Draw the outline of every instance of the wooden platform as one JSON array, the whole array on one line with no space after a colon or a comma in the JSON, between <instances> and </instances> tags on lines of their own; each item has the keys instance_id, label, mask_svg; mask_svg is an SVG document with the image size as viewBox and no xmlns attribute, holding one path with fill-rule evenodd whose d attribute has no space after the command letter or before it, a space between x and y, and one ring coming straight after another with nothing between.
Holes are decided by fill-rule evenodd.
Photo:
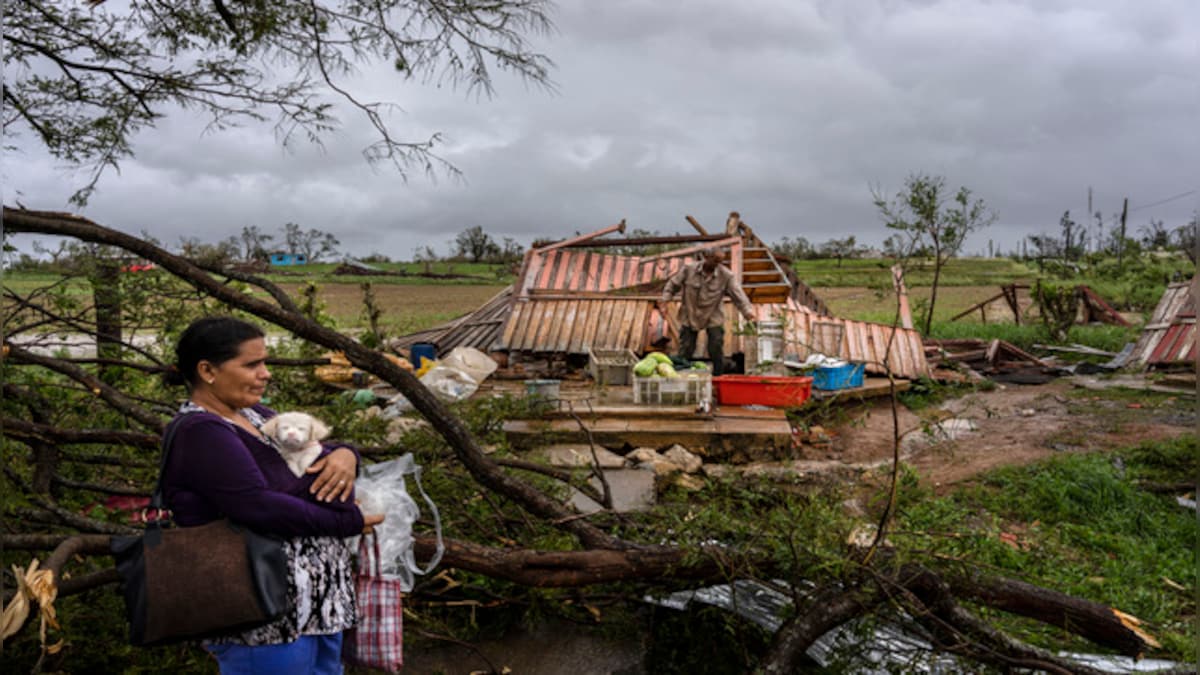
<instances>
[{"instance_id":1,"label":"wooden platform","mask_svg":"<svg viewBox=\"0 0 1200 675\"><path fill-rule=\"evenodd\" d=\"M718 456L750 447L768 451L790 448L791 430L784 411L775 409L755 410L738 407L715 407L708 413L697 413L694 406L643 405L633 404L632 386L599 387L588 381L567 381L561 382L559 403L535 419L514 419L505 421L503 429L514 447L531 447L552 442L586 442L590 432L595 443L606 446L660 447L676 443L692 448L702 448ZM500 393L524 395L524 386L522 382L498 381L486 383L475 396L486 396Z\"/></svg>"},{"instance_id":2,"label":"wooden platform","mask_svg":"<svg viewBox=\"0 0 1200 675\"><path fill-rule=\"evenodd\" d=\"M698 414L693 406L637 405L632 402L632 387L599 387L589 381L568 381L561 382L559 402L536 419L508 419L502 427L514 447L525 448L560 442L587 442L589 431L595 443L608 447L631 446L662 447L676 442L690 448L705 448L711 459L718 459L751 449L757 454L785 454L792 446L792 430L784 410L772 408L761 409L738 406L716 406L707 414ZM856 400L888 395L890 389L886 377L865 378L863 387L834 391L813 391L813 400ZM488 381L475 396L503 394L524 396L524 384L519 381ZM896 390L902 391L910 386L908 381L896 380Z\"/></svg>"},{"instance_id":3,"label":"wooden platform","mask_svg":"<svg viewBox=\"0 0 1200 675\"><path fill-rule=\"evenodd\" d=\"M705 448L715 458L749 447L764 451L783 451L791 446L791 428L783 410L753 410L737 407L718 407L708 414L696 414L692 407L666 406L609 407L597 405L590 410L575 407L576 419L562 410L551 411L541 419L505 421L503 429L515 447L530 447L548 442L586 442L589 431L596 444L612 447L628 444L635 447L660 447L676 443L692 448Z\"/></svg>"}]
</instances>

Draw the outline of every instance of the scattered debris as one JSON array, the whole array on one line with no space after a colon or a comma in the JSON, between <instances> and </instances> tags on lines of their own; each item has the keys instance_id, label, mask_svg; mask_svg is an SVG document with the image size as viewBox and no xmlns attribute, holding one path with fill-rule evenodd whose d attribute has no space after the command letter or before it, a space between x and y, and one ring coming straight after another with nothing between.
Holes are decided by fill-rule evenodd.
<instances>
[{"instance_id":1,"label":"scattered debris","mask_svg":"<svg viewBox=\"0 0 1200 675\"><path fill-rule=\"evenodd\" d=\"M854 672L875 675L900 671L914 673L940 673L969 672L973 664L934 650L934 640L912 620L901 623L877 622L868 625L865 620L855 619L837 627L817 639L805 653L823 667L829 667L843 650L850 649L862 659ZM768 583L739 578L733 582L694 590L679 591L663 597L646 596L642 599L647 603L682 611L694 602L720 607L750 621L772 634L779 630L792 605L791 592L784 581ZM1058 655L1087 667L1109 673L1123 673L1165 671L1182 665L1171 661L1110 655L1059 652ZM1131 622L1131 630L1138 627Z\"/></svg>"},{"instance_id":2,"label":"scattered debris","mask_svg":"<svg viewBox=\"0 0 1200 675\"><path fill-rule=\"evenodd\" d=\"M918 448L943 442L952 441L977 430L978 426L973 420L966 418L949 418L928 426L927 428L917 429L906 434L901 438L900 443L902 452L908 453Z\"/></svg>"},{"instance_id":3,"label":"scattered debris","mask_svg":"<svg viewBox=\"0 0 1200 675\"><path fill-rule=\"evenodd\" d=\"M1063 370L1026 352L1006 341L998 339L987 341L976 339L927 339L924 344L927 361L935 367L934 378L939 380L945 367L967 368L994 381L1024 384L1041 384L1056 378Z\"/></svg>"},{"instance_id":4,"label":"scattered debris","mask_svg":"<svg viewBox=\"0 0 1200 675\"><path fill-rule=\"evenodd\" d=\"M1032 344L1034 348L1043 350L1076 354L1096 356L1117 357L1117 353L1102 350L1078 344L1074 344L1068 347L1051 345L1037 344Z\"/></svg>"},{"instance_id":5,"label":"scattered debris","mask_svg":"<svg viewBox=\"0 0 1200 675\"><path fill-rule=\"evenodd\" d=\"M988 323L988 308L1002 299L1014 322L1019 325L1028 318L1029 309L1037 305L1029 296L1030 285L1013 283L1001 286L1001 292L984 300L953 316L950 320L954 321L979 311L981 323ZM1076 324L1085 324L1095 322L1124 326L1130 326L1129 322L1115 309L1091 288L1085 285L1077 285L1074 290Z\"/></svg>"}]
</instances>

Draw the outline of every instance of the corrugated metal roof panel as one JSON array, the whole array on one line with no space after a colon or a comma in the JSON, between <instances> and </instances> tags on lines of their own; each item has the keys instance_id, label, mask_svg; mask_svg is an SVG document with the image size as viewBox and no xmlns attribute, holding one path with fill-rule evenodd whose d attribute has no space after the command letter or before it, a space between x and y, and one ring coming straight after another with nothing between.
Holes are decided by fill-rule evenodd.
<instances>
[{"instance_id":1,"label":"corrugated metal roof panel","mask_svg":"<svg viewBox=\"0 0 1200 675\"><path fill-rule=\"evenodd\" d=\"M1130 363L1145 365L1163 365L1195 358L1195 306L1191 289L1193 281L1170 284L1164 292L1150 319L1142 330L1130 359ZM1189 352L1182 351L1184 345L1190 344ZM1172 354L1184 356L1168 357Z\"/></svg>"},{"instance_id":2,"label":"corrugated metal roof panel","mask_svg":"<svg viewBox=\"0 0 1200 675\"><path fill-rule=\"evenodd\" d=\"M1195 319L1189 321L1181 322L1170 326L1164 330L1161 338L1147 360L1147 365L1164 365L1183 362L1195 362L1197 352Z\"/></svg>"},{"instance_id":3,"label":"corrugated metal roof panel","mask_svg":"<svg viewBox=\"0 0 1200 675\"><path fill-rule=\"evenodd\" d=\"M666 252L652 256L623 256L569 248L559 248L546 251L531 250L524 274L523 294L535 291L607 292L669 278L685 264L696 258L696 250L692 248Z\"/></svg>"},{"instance_id":4,"label":"corrugated metal roof panel","mask_svg":"<svg viewBox=\"0 0 1200 675\"><path fill-rule=\"evenodd\" d=\"M416 342L430 342L438 345L439 351L445 353L457 346L470 346L485 352L492 350L499 337L508 313L508 308L514 287L510 286L499 293L473 312L436 327L399 337L390 341L389 346L395 350L409 349Z\"/></svg>"},{"instance_id":5,"label":"corrugated metal roof panel","mask_svg":"<svg viewBox=\"0 0 1200 675\"><path fill-rule=\"evenodd\" d=\"M497 349L535 353L552 352L586 354L590 348L628 349L640 354L649 350L670 331L663 318L654 308L654 302L646 299L618 299L609 297L573 298L556 297L523 299L516 302ZM821 316L792 299L786 304L754 305L758 321L780 320L784 323L785 351L803 360L813 353L822 353L848 360L866 362L867 372L885 374L889 368L898 377L913 378L929 375L921 336L915 330L898 328L888 350L893 330L891 326ZM758 338L743 329L740 316L728 302L726 306L725 354L746 353ZM696 356L706 354L704 333L699 336ZM668 310L673 316L677 308L673 307Z\"/></svg>"},{"instance_id":6,"label":"corrugated metal roof panel","mask_svg":"<svg viewBox=\"0 0 1200 675\"><path fill-rule=\"evenodd\" d=\"M498 349L536 353L551 352L585 354L592 349L628 349L641 352L645 323L653 305L653 301L605 298L544 298L516 301L498 344Z\"/></svg>"},{"instance_id":7,"label":"corrugated metal roof panel","mask_svg":"<svg viewBox=\"0 0 1200 675\"><path fill-rule=\"evenodd\" d=\"M605 254L567 248L543 252L533 251L530 257L524 291L539 290L584 291L605 292L639 283L645 266L636 257Z\"/></svg>"}]
</instances>

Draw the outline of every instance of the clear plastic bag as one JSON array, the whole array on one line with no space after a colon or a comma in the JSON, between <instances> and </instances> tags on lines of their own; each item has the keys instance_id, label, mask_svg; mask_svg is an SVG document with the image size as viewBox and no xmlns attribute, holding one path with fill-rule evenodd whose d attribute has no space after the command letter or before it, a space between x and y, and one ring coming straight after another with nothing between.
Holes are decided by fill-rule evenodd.
<instances>
[{"instance_id":1,"label":"clear plastic bag","mask_svg":"<svg viewBox=\"0 0 1200 675\"><path fill-rule=\"evenodd\" d=\"M460 347L455 348L442 358L439 365L449 367L464 372L477 383L481 383L497 369L498 365L493 359L483 352L472 347Z\"/></svg>"},{"instance_id":2,"label":"clear plastic bag","mask_svg":"<svg viewBox=\"0 0 1200 675\"><path fill-rule=\"evenodd\" d=\"M448 402L460 401L469 397L479 388L479 383L471 373L439 362L420 377L420 381L439 398ZM403 394L395 394L383 411L383 416L389 419L413 410L413 406ZM475 369L474 373L479 374L481 370ZM485 354L483 358L491 360Z\"/></svg>"},{"instance_id":3,"label":"clear plastic bag","mask_svg":"<svg viewBox=\"0 0 1200 675\"><path fill-rule=\"evenodd\" d=\"M432 368L420 378L422 383L431 391L440 398L446 401L458 401L468 398L478 389L479 383L468 373L453 367L443 365L439 365Z\"/></svg>"},{"instance_id":4,"label":"clear plastic bag","mask_svg":"<svg viewBox=\"0 0 1200 675\"><path fill-rule=\"evenodd\" d=\"M408 592L412 589L415 574L426 574L434 569L440 561L444 551L439 512L435 504L424 491L420 481L421 467L417 465L410 452L396 459L364 465L355 486L362 513L382 513L386 516L383 523L375 527L380 549L381 570L384 577L399 577L403 591ZM434 520L437 543L435 554L424 570L416 564L413 548L413 525L420 514L420 508L408 492L405 478L411 475Z\"/></svg>"}]
</instances>

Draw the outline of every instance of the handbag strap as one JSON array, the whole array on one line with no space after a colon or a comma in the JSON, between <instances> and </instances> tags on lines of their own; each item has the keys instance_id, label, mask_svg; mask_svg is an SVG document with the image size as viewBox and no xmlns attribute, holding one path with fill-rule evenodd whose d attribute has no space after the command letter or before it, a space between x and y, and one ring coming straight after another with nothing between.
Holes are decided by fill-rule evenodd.
<instances>
[{"instance_id":1,"label":"handbag strap","mask_svg":"<svg viewBox=\"0 0 1200 675\"><path fill-rule=\"evenodd\" d=\"M164 430L164 434L161 446L159 470L154 489L147 509L155 513L154 522L159 522L163 520L162 513L166 511L163 496L162 483L174 438L182 420L193 413L182 413L168 423ZM149 525L151 521L147 518L145 522Z\"/></svg>"}]
</instances>

